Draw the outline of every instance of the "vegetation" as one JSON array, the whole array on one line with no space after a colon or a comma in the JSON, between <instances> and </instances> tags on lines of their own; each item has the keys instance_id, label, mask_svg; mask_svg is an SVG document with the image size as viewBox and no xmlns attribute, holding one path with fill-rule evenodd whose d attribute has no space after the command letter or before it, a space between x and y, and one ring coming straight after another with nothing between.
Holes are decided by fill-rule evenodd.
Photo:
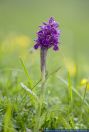
<instances>
[{"instance_id":1,"label":"vegetation","mask_svg":"<svg viewBox=\"0 0 89 132\"><path fill-rule=\"evenodd\" d=\"M42 131L45 129L89 129L89 117L88 119L89 111L89 84L88 77L89 73L88 60L89 53L88 52L88 33L89 21L88 14L89 8L88 9L89 1L85 0L86 1L76 0L69 0L67 4L65 0L61 1L51 2L51 6L49 8L50 2L46 0L45 3L40 0L38 2L30 0L22 1L21 0L17 1L5 0L0 2L0 64L0 132L27 132L31 131L33 132ZM42 20L47 20L52 14L60 22L61 36L61 41L60 48L59 52L54 52L50 49L48 53L47 62L47 72L45 86L44 96L42 96L41 89L41 84L40 61L40 55L39 50L36 51L32 49L34 44L35 32L37 31L37 27Z\"/></svg>"}]
</instances>

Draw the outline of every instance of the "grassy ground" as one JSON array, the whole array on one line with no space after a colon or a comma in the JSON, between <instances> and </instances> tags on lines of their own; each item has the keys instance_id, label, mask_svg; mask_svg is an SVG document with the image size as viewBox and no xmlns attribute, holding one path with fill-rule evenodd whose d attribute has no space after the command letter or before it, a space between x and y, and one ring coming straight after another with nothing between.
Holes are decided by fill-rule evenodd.
<instances>
[{"instance_id":1,"label":"grassy ground","mask_svg":"<svg viewBox=\"0 0 89 132\"><path fill-rule=\"evenodd\" d=\"M88 15L89 9L89 0L67 0L46 1L38 0L39 1L25 0L27 1L22 0L16 1L18 0L0 0L0 132L27 132L31 130L35 132L39 130L48 129L89 129L89 120L88 116L89 112L89 84L88 80L89 72L89 68L88 55L89 57L88 46L89 41L88 37L89 31L88 32L89 24L89 19ZM60 22L61 38L60 51L55 53L52 49L49 50L47 58L47 64L48 78L46 82L45 87L44 97L42 100L41 95L40 68L40 61L39 50L37 51L31 52L31 49L34 43L34 39L36 38L36 33L41 22L46 21L50 16L54 16L57 21Z\"/></svg>"}]
</instances>

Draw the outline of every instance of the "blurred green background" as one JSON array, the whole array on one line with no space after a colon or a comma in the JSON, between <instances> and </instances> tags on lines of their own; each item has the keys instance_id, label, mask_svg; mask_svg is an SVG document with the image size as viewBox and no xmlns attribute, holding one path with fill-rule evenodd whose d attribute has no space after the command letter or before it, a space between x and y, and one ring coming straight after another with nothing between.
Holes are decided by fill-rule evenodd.
<instances>
[{"instance_id":1,"label":"blurred green background","mask_svg":"<svg viewBox=\"0 0 89 132\"><path fill-rule=\"evenodd\" d=\"M31 49L34 44L34 40L36 37L36 33L38 30L38 26L42 24L40 23L47 21L52 15L55 19L55 20L59 22L61 31L60 46L60 51L56 53L55 52L51 50L49 51L48 60L48 68L52 70L56 68L56 67L64 64L64 68L65 66L71 72L75 72L73 67L76 64L78 75L82 77L88 77L89 71L88 63L89 49L89 18L89 0L36 0L0 0L0 66L1 70L4 68L20 68L19 57L20 56L26 61L25 63L29 66L29 65L34 67L31 69L32 73L34 69L39 72L39 50L32 54L29 53L30 47ZM34 76L33 74L31 75Z\"/></svg>"},{"instance_id":2,"label":"blurred green background","mask_svg":"<svg viewBox=\"0 0 89 132\"><path fill-rule=\"evenodd\" d=\"M55 52L51 49L49 49L47 59L47 67L48 73L52 73L56 69L58 69L61 65L61 69L55 74L51 74L52 76L48 78L46 85L45 103L43 104L44 110L42 108L42 116L40 119L40 128L64 128L68 129L72 128L79 129L84 129L89 128L89 119L87 115L89 115L89 63L88 59L89 55L89 0L0 0L0 131L7 132L13 132L12 130L20 131L25 132L27 128L31 128L32 130L37 126L38 128L40 106L39 108L37 100L35 100L32 94L27 93L20 84L22 82L35 93L40 100L40 82L38 85L34 85L40 80L40 50L31 50L34 45L34 40L37 38L36 33L39 29L39 27L42 23L48 21L49 17L54 17L57 22L59 23L59 27L61 31L60 43L59 48L61 49L57 52ZM20 61L19 57L21 57L28 71L31 80L29 82L29 78ZM28 83L33 82L31 88ZM44 118L47 112L47 123L45 118ZM36 114L38 113L38 119Z\"/></svg>"}]
</instances>

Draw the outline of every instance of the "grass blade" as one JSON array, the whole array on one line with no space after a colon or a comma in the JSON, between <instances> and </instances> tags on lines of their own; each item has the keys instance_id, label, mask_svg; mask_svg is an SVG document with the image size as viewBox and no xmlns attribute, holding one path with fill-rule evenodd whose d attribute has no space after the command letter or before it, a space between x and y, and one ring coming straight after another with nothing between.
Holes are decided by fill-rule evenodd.
<instances>
[{"instance_id":1,"label":"grass blade","mask_svg":"<svg viewBox=\"0 0 89 132\"><path fill-rule=\"evenodd\" d=\"M33 86L33 84L28 72L28 71L21 57L20 56L20 61L24 70L25 73L29 82L30 88L34 87Z\"/></svg>"},{"instance_id":2,"label":"grass blade","mask_svg":"<svg viewBox=\"0 0 89 132\"><path fill-rule=\"evenodd\" d=\"M72 86L72 90L75 94L76 93L77 96L82 100L83 100L83 98L79 92ZM68 87L68 82L59 76L56 77L60 80ZM89 108L89 105L87 101L85 99L84 102Z\"/></svg>"},{"instance_id":3,"label":"grass blade","mask_svg":"<svg viewBox=\"0 0 89 132\"><path fill-rule=\"evenodd\" d=\"M21 82L20 84L22 88L26 90L28 92L38 100L38 98L36 94L34 92Z\"/></svg>"},{"instance_id":4,"label":"grass blade","mask_svg":"<svg viewBox=\"0 0 89 132\"><path fill-rule=\"evenodd\" d=\"M68 72L68 89L70 102L72 103L72 85L70 77L70 74Z\"/></svg>"}]
</instances>

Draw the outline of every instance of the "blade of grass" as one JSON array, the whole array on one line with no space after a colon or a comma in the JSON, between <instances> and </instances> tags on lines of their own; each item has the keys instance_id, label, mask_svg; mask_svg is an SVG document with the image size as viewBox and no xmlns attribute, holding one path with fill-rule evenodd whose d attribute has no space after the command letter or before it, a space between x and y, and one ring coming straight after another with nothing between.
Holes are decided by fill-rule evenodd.
<instances>
[{"instance_id":1,"label":"blade of grass","mask_svg":"<svg viewBox=\"0 0 89 132\"><path fill-rule=\"evenodd\" d=\"M57 68L57 69L50 73L48 74L47 72L46 79L46 80L51 76L56 73L62 68L60 67ZM41 79L39 79L39 80L32 88L32 89L36 87L41 81Z\"/></svg>"},{"instance_id":2,"label":"blade of grass","mask_svg":"<svg viewBox=\"0 0 89 132\"><path fill-rule=\"evenodd\" d=\"M6 112L4 118L4 127L3 125L4 132L14 132L14 130L13 125L11 120L12 118L12 106L10 102L8 101L7 103L7 107Z\"/></svg>"},{"instance_id":3,"label":"blade of grass","mask_svg":"<svg viewBox=\"0 0 89 132\"><path fill-rule=\"evenodd\" d=\"M82 100L83 100L83 98L79 92L72 86L72 89L74 93L76 93L77 96ZM59 76L56 77L61 81L68 87L68 82ZM89 109L89 105L87 101L85 99L84 102L88 107Z\"/></svg>"},{"instance_id":4,"label":"blade of grass","mask_svg":"<svg viewBox=\"0 0 89 132\"><path fill-rule=\"evenodd\" d=\"M61 66L59 67L55 70L47 75L47 79L54 74L58 72L61 68Z\"/></svg>"},{"instance_id":5,"label":"blade of grass","mask_svg":"<svg viewBox=\"0 0 89 132\"><path fill-rule=\"evenodd\" d=\"M30 88L34 87L33 86L33 84L28 72L28 71L21 57L20 56L20 61L25 73L29 82Z\"/></svg>"},{"instance_id":6,"label":"blade of grass","mask_svg":"<svg viewBox=\"0 0 89 132\"><path fill-rule=\"evenodd\" d=\"M84 94L82 104L83 106L85 99L87 90L88 84L87 82L86 84Z\"/></svg>"},{"instance_id":7,"label":"blade of grass","mask_svg":"<svg viewBox=\"0 0 89 132\"><path fill-rule=\"evenodd\" d=\"M69 95L70 103L72 103L72 96L73 98L72 91L72 85L70 77L70 74L68 72L68 91Z\"/></svg>"},{"instance_id":8,"label":"blade of grass","mask_svg":"<svg viewBox=\"0 0 89 132\"><path fill-rule=\"evenodd\" d=\"M20 84L22 88L26 90L28 92L38 100L38 98L36 94L34 92L21 82Z\"/></svg>"},{"instance_id":9,"label":"blade of grass","mask_svg":"<svg viewBox=\"0 0 89 132\"><path fill-rule=\"evenodd\" d=\"M83 107L86 95L87 90L87 86L88 84L87 82L85 88L84 92L83 99L81 103L81 111L80 118L82 121L83 117L82 119L83 113Z\"/></svg>"},{"instance_id":10,"label":"blade of grass","mask_svg":"<svg viewBox=\"0 0 89 132\"><path fill-rule=\"evenodd\" d=\"M71 115L69 119L70 119L70 124L72 128L74 128L74 124L73 117L74 119L73 114L73 97L72 84L71 78L69 72L68 73L68 91L69 103L69 107L68 114L70 115L71 112Z\"/></svg>"}]
</instances>

